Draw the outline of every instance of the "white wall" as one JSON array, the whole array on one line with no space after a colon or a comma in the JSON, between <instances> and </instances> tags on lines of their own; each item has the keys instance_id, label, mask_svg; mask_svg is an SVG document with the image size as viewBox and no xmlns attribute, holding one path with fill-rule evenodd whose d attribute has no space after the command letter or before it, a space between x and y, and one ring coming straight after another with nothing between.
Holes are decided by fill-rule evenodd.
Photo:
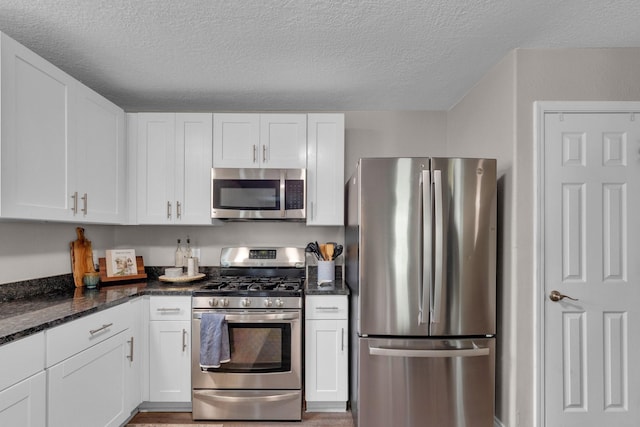
<instances>
[{"instance_id":1,"label":"white wall","mask_svg":"<svg viewBox=\"0 0 640 427\"><path fill-rule=\"evenodd\" d=\"M544 297L535 293L535 206L536 196L534 184L536 179L533 125L533 102L538 101L637 101L640 97L640 81L637 74L640 69L640 48L584 49L536 50L520 49L512 52L492 70L449 112L447 130L450 155L478 154L477 140L482 140L481 150L496 151L503 179L500 186L502 197L502 246L499 271L502 283L501 311L503 340L499 350L498 397L498 416L506 427L534 427L540 422L537 404L537 359L536 337L539 332L538 305Z\"/></svg>"},{"instance_id":2,"label":"white wall","mask_svg":"<svg viewBox=\"0 0 640 427\"><path fill-rule=\"evenodd\" d=\"M496 158L498 171L498 235L497 302L496 415L505 426L516 425L511 421L515 419L514 411L516 398L513 382L517 365L515 348L516 340L517 313L514 309L517 298L517 289L512 278L512 269L514 249L512 241L513 207L513 167L515 128L515 54L511 53L495 66L475 86L447 115L447 154L451 156Z\"/></svg>"},{"instance_id":3,"label":"white wall","mask_svg":"<svg viewBox=\"0 0 640 427\"><path fill-rule=\"evenodd\" d=\"M0 284L71 273L70 243L77 239L75 224L61 224L30 222L0 222ZM84 225L85 237L92 242L92 247L109 247L114 245L113 227L108 226Z\"/></svg>"}]
</instances>

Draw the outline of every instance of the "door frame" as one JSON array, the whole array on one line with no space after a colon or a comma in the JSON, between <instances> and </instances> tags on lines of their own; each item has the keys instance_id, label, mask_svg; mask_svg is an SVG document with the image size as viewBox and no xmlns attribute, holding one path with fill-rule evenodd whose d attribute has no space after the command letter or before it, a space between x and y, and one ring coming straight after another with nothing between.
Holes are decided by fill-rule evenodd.
<instances>
[{"instance_id":1,"label":"door frame","mask_svg":"<svg viewBox=\"0 0 640 427\"><path fill-rule=\"evenodd\" d=\"M536 101L533 108L534 118L533 128L535 149L534 162L534 170L536 174L534 178L534 191L536 195L534 202L534 235L535 239L534 258L534 303L534 312L538 320L535 335L534 368L536 380L534 394L534 413L538 420L534 425L545 427L545 403L544 399L545 385L544 381L545 373L545 335L545 308L544 299L546 298L544 282L545 272L543 247L544 249L544 195L544 172L545 168L544 159L545 130L544 123L544 117L546 113L634 113L639 115L638 120L640 120L640 102L625 101Z\"/></svg>"}]
</instances>

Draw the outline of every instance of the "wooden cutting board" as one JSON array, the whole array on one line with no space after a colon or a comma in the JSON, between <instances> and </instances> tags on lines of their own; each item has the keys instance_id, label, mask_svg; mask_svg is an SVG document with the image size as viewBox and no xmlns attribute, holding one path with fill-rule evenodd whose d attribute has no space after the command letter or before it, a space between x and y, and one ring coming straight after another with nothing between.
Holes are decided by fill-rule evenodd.
<instances>
[{"instance_id":1,"label":"wooden cutting board","mask_svg":"<svg viewBox=\"0 0 640 427\"><path fill-rule=\"evenodd\" d=\"M77 239L70 243L72 270L75 286L80 287L84 286L83 279L84 274L88 272L96 272L93 262L93 256L91 242L84 237L84 229L81 227L76 227Z\"/></svg>"}]
</instances>

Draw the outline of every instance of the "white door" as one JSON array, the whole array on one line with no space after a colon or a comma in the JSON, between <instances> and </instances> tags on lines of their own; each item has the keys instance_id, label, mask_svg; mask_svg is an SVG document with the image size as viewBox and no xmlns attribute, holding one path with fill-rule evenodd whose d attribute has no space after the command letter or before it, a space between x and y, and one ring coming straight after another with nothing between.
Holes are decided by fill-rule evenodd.
<instances>
[{"instance_id":1,"label":"white door","mask_svg":"<svg viewBox=\"0 0 640 427\"><path fill-rule=\"evenodd\" d=\"M546 113L544 119L544 155L543 159L544 189L543 228L544 292L544 385L545 427L602 426L638 426L640 420L640 318L640 116L624 113ZM563 298L553 302L550 297L553 290L576 299Z\"/></svg>"}]
</instances>

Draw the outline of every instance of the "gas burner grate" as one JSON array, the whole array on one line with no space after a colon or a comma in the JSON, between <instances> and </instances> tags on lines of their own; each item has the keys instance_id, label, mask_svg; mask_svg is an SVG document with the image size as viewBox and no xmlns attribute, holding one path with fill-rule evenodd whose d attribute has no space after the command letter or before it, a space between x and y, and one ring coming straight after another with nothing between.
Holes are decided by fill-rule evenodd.
<instances>
[{"instance_id":1,"label":"gas burner grate","mask_svg":"<svg viewBox=\"0 0 640 427\"><path fill-rule=\"evenodd\" d=\"M214 290L224 292L247 291L247 292L256 291L296 291L302 288L302 279L286 277L263 277L241 276L223 276L212 279L200 289Z\"/></svg>"}]
</instances>

